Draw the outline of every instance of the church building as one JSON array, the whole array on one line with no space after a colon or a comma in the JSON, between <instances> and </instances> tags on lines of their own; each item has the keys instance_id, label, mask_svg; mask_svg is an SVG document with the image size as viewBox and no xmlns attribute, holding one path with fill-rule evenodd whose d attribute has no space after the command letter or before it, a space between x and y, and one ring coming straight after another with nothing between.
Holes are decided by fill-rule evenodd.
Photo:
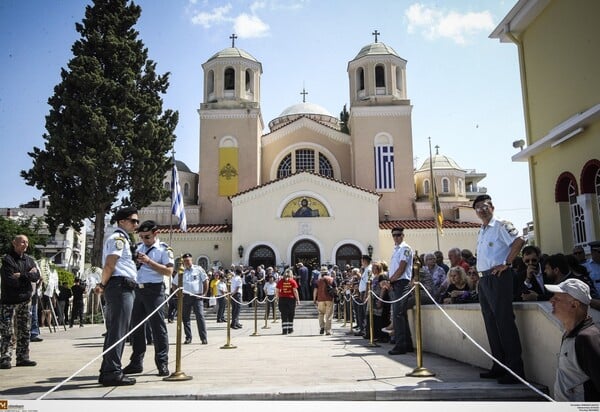
<instances>
[{"instance_id":1,"label":"church building","mask_svg":"<svg viewBox=\"0 0 600 412\"><path fill-rule=\"evenodd\" d=\"M190 252L201 266L240 264L284 267L301 262L310 267L324 264L359 265L361 255L370 254L375 259L389 260L393 246L390 228L404 226L407 242L421 253L440 249L446 253L450 247L474 248L479 224L470 208L470 199L478 194L477 183L484 175L460 169L455 162L437 154L416 171L413 162L411 103L407 93L407 62L389 46L376 40L362 48L347 65L349 108L339 120L320 105L304 101L283 109L278 117L270 121L266 132L261 110L261 87L262 63L249 53L237 47L228 47L216 53L203 64L204 91L199 111L199 173L195 174L181 162L177 162L189 229L183 233L178 227L176 218L170 216L170 201L155 203L139 212L141 219L153 219L161 225L163 241L171 242L176 254ZM434 172L444 216L443 234L438 235L429 193L432 181L422 173L430 172L430 164ZM163 183L170 188L171 176L168 172Z\"/></svg>"}]
</instances>

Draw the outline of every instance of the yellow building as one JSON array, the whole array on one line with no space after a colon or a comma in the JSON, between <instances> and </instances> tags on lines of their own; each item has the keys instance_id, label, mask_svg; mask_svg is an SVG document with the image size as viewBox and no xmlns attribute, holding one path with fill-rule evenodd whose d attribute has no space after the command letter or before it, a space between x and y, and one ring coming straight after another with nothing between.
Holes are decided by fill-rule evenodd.
<instances>
[{"instance_id":1,"label":"yellow building","mask_svg":"<svg viewBox=\"0 0 600 412\"><path fill-rule=\"evenodd\" d=\"M536 243L547 253L570 252L575 245L587 246L588 242L600 239L600 26L597 21L600 14L600 2L596 0L565 1L561 0L519 0L489 37L516 44L519 59L526 129L527 146L514 156L512 161L527 161L529 165Z\"/></svg>"},{"instance_id":2,"label":"yellow building","mask_svg":"<svg viewBox=\"0 0 600 412\"><path fill-rule=\"evenodd\" d=\"M281 266L302 262L310 266L324 264L359 265L361 255L369 253L376 259L389 259L393 245L390 227L405 226L407 242L421 253L438 249L431 202L426 194L419 197L415 188L412 140L412 105L407 93L406 62L391 47L377 41L362 48L347 66L350 102L347 120L338 119L318 104L304 101L283 109L280 115L270 121L266 132L261 109L260 91L262 64L249 53L236 47L229 47L214 54L202 65L204 89L199 110L200 141L198 184L194 187L195 175L182 162L178 165L188 224L187 233L163 227L163 236L178 252L190 251L202 266L235 264ZM435 154L433 165L434 173L439 181L445 222L439 249L445 252L453 247L474 249L479 224L469 212L469 193L485 175L462 169L448 157ZM152 219L161 225L168 225L171 219L169 202L157 202L139 213L142 219ZM170 172L165 179L165 187L170 187Z\"/></svg>"}]
</instances>

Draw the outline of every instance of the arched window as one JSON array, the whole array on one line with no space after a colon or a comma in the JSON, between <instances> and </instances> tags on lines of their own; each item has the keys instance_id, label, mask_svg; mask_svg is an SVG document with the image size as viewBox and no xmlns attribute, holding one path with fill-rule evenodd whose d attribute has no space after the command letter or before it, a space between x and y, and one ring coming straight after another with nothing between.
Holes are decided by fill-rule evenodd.
<instances>
[{"instance_id":1,"label":"arched window","mask_svg":"<svg viewBox=\"0 0 600 412\"><path fill-rule=\"evenodd\" d=\"M365 89L364 78L364 72L363 68L359 68L357 71L357 89L358 91L362 91Z\"/></svg>"},{"instance_id":2,"label":"arched window","mask_svg":"<svg viewBox=\"0 0 600 412\"><path fill-rule=\"evenodd\" d=\"M577 202L577 190L573 181L570 181L568 188L568 195L571 213L572 224L574 244L578 245L586 243L585 223L583 210Z\"/></svg>"},{"instance_id":3,"label":"arched window","mask_svg":"<svg viewBox=\"0 0 600 412\"><path fill-rule=\"evenodd\" d=\"M170 190L171 188L171 183L169 182L164 182L163 187L165 188L163 189Z\"/></svg>"},{"instance_id":4,"label":"arched window","mask_svg":"<svg viewBox=\"0 0 600 412\"><path fill-rule=\"evenodd\" d=\"M230 67L225 70L224 75L224 89L227 90L234 90L235 88L235 70Z\"/></svg>"},{"instance_id":5,"label":"arched window","mask_svg":"<svg viewBox=\"0 0 600 412\"><path fill-rule=\"evenodd\" d=\"M336 252L336 264L340 269L345 268L346 265L350 265L352 267L360 267L361 252L358 247L352 244L343 244Z\"/></svg>"},{"instance_id":6,"label":"arched window","mask_svg":"<svg viewBox=\"0 0 600 412\"><path fill-rule=\"evenodd\" d=\"M251 70L247 69L245 72L245 90L246 92L250 92L252 88L251 86L252 80L252 74Z\"/></svg>"},{"instance_id":7,"label":"arched window","mask_svg":"<svg viewBox=\"0 0 600 412\"><path fill-rule=\"evenodd\" d=\"M423 183L423 190L425 195L429 195L430 191L430 181L427 179L425 179Z\"/></svg>"},{"instance_id":8,"label":"arched window","mask_svg":"<svg viewBox=\"0 0 600 412\"><path fill-rule=\"evenodd\" d=\"M184 183L184 188L183 193L184 191L183 195L186 197L189 197L189 187L190 189L189 183L185 182L187 183Z\"/></svg>"},{"instance_id":9,"label":"arched window","mask_svg":"<svg viewBox=\"0 0 600 412\"><path fill-rule=\"evenodd\" d=\"M441 181L442 185L442 193L449 193L449 179L444 177Z\"/></svg>"},{"instance_id":10,"label":"arched window","mask_svg":"<svg viewBox=\"0 0 600 412\"><path fill-rule=\"evenodd\" d=\"M207 88L207 92L209 96L213 94L214 92L214 72L211 70L210 70L207 75L207 82L206 86Z\"/></svg>"},{"instance_id":11,"label":"arched window","mask_svg":"<svg viewBox=\"0 0 600 412\"><path fill-rule=\"evenodd\" d=\"M376 87L385 87L385 70L383 65L377 65L375 68L375 77Z\"/></svg>"},{"instance_id":12,"label":"arched window","mask_svg":"<svg viewBox=\"0 0 600 412\"><path fill-rule=\"evenodd\" d=\"M332 178L334 177L333 173L333 169L331 163L324 154L320 153L319 154L319 174Z\"/></svg>"},{"instance_id":13,"label":"arched window","mask_svg":"<svg viewBox=\"0 0 600 412\"><path fill-rule=\"evenodd\" d=\"M309 149L300 149L296 151L295 160L295 166L296 171L311 171L311 172L315 170L315 160L314 151Z\"/></svg>"},{"instance_id":14,"label":"arched window","mask_svg":"<svg viewBox=\"0 0 600 412\"><path fill-rule=\"evenodd\" d=\"M464 187L463 180L459 178L457 181L458 193L459 194L464 194Z\"/></svg>"},{"instance_id":15,"label":"arched window","mask_svg":"<svg viewBox=\"0 0 600 412\"><path fill-rule=\"evenodd\" d=\"M279 168L278 166L277 177L278 179L286 177L292 174L292 158L291 154L287 154L284 158L280 163Z\"/></svg>"}]
</instances>

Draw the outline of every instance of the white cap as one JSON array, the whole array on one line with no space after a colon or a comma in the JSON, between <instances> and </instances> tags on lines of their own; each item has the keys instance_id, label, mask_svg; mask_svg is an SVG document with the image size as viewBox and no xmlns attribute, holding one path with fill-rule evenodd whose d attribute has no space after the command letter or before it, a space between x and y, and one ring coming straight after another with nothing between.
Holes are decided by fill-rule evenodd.
<instances>
[{"instance_id":1,"label":"white cap","mask_svg":"<svg viewBox=\"0 0 600 412\"><path fill-rule=\"evenodd\" d=\"M549 291L555 293L566 293L582 303L586 305L589 305L591 301L590 290L588 285L582 281L574 278L571 278L564 281L557 285L545 285L545 288Z\"/></svg>"}]
</instances>

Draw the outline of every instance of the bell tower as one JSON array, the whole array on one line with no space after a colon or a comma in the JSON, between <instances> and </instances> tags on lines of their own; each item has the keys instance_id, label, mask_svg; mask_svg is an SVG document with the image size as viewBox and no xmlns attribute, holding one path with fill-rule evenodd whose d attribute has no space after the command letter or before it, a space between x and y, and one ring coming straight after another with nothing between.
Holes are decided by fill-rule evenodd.
<instances>
[{"instance_id":1,"label":"bell tower","mask_svg":"<svg viewBox=\"0 0 600 412\"><path fill-rule=\"evenodd\" d=\"M414 206L415 196L413 164L411 106L406 90L406 60L402 59L392 48L379 41L379 32L374 30L375 42L363 47L353 60L348 63L348 69L350 97L350 116L348 121L353 144L352 162L354 184L374 191L382 195L379 204L379 212L380 220L388 219L392 220L414 218Z\"/></svg>"},{"instance_id":2,"label":"bell tower","mask_svg":"<svg viewBox=\"0 0 600 412\"><path fill-rule=\"evenodd\" d=\"M231 223L232 209L227 197L260 184L260 139L264 125L260 108L260 81L262 73L262 64L247 52L235 46L236 34L229 37L232 42L231 47L225 48L208 59L202 66L204 74L204 87L203 100L198 111L200 119L199 197L200 209L200 223L211 224Z\"/></svg>"}]
</instances>

